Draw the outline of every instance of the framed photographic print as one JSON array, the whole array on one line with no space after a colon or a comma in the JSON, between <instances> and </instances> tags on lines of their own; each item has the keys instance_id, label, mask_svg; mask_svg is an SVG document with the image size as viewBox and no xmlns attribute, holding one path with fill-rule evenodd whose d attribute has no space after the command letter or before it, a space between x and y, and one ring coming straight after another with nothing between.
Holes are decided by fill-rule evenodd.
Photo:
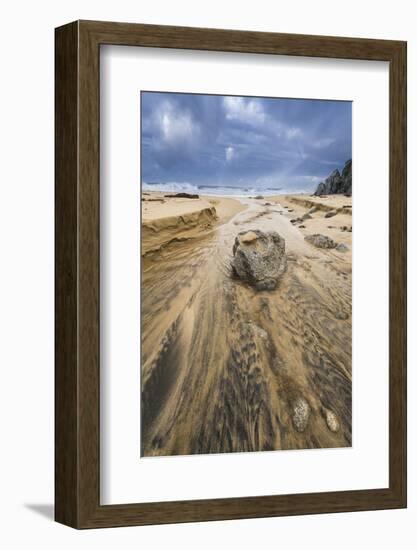
<instances>
[{"instance_id":1,"label":"framed photographic print","mask_svg":"<svg viewBox=\"0 0 417 550\"><path fill-rule=\"evenodd\" d=\"M56 29L56 520L75 529L396 508L406 507L406 43L392 41L84 21L76 21Z\"/></svg>"}]
</instances>

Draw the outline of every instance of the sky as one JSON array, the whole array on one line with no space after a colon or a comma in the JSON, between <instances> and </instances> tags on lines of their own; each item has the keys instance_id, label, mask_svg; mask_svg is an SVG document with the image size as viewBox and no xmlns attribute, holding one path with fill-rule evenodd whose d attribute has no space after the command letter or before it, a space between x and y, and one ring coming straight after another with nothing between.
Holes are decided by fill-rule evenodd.
<instances>
[{"instance_id":1,"label":"sky","mask_svg":"<svg viewBox=\"0 0 417 550\"><path fill-rule=\"evenodd\" d=\"M261 190L279 188L288 191L311 191L337 167L340 171L346 161L351 158L351 102L190 94L141 92L141 162L142 182L170 183L174 182L199 186L230 186L240 188L249 187Z\"/></svg>"}]
</instances>

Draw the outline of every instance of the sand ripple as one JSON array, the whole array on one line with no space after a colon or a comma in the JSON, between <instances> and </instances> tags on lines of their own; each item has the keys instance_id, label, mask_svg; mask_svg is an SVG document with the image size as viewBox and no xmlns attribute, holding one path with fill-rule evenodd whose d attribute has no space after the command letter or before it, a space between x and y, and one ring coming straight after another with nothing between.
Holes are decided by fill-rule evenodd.
<instances>
[{"instance_id":1,"label":"sand ripple","mask_svg":"<svg viewBox=\"0 0 417 550\"><path fill-rule=\"evenodd\" d=\"M205 236L167 246L158 254L143 258L142 275L142 401L142 452L144 456L351 446L351 261L331 250L314 250L304 239L299 229L292 225L279 203L268 206L248 200L248 208ZM233 277L230 264L235 234L245 229L276 230L287 240L288 268L276 291L258 292ZM306 412L301 429L294 422L294 413Z\"/></svg>"}]
</instances>

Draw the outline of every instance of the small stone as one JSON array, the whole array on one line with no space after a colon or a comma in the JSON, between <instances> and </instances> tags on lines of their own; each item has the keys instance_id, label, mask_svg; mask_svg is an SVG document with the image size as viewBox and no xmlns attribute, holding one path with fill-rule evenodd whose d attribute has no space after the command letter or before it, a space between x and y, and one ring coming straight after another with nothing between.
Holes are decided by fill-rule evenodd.
<instances>
[{"instance_id":1,"label":"small stone","mask_svg":"<svg viewBox=\"0 0 417 550\"><path fill-rule=\"evenodd\" d=\"M306 221L304 220L312 219L312 217L309 213L305 213L301 218L301 221Z\"/></svg>"},{"instance_id":2,"label":"small stone","mask_svg":"<svg viewBox=\"0 0 417 550\"><path fill-rule=\"evenodd\" d=\"M335 318L339 320L346 320L350 317L349 316L346 312L342 311L339 311L335 313Z\"/></svg>"},{"instance_id":3,"label":"small stone","mask_svg":"<svg viewBox=\"0 0 417 550\"><path fill-rule=\"evenodd\" d=\"M326 421L328 428L331 432L335 433L339 431L340 425L337 417L332 411L328 410L327 409L325 416Z\"/></svg>"},{"instance_id":4,"label":"small stone","mask_svg":"<svg viewBox=\"0 0 417 550\"><path fill-rule=\"evenodd\" d=\"M293 404L293 410L292 421L295 429L299 432L304 432L308 424L310 413L310 407L306 400L302 397L298 397Z\"/></svg>"},{"instance_id":5,"label":"small stone","mask_svg":"<svg viewBox=\"0 0 417 550\"><path fill-rule=\"evenodd\" d=\"M336 215L337 215L338 212L335 210L331 210L326 213L324 217L326 218L330 218Z\"/></svg>"},{"instance_id":6,"label":"small stone","mask_svg":"<svg viewBox=\"0 0 417 550\"><path fill-rule=\"evenodd\" d=\"M346 244L342 243L339 243L336 248L337 251L340 252L344 253L348 251L349 249L349 248Z\"/></svg>"}]
</instances>

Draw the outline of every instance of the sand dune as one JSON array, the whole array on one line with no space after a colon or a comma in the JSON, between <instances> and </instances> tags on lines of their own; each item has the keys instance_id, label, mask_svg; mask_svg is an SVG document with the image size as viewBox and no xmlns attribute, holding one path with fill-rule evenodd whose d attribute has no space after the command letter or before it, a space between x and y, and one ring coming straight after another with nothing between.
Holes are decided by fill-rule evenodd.
<instances>
[{"instance_id":1,"label":"sand dune","mask_svg":"<svg viewBox=\"0 0 417 550\"><path fill-rule=\"evenodd\" d=\"M301 197L279 196L262 200L246 199L242 205L231 199L202 199L199 212L215 207L212 218L199 220L200 214L182 226L166 219L184 217L188 212L157 218L155 206L143 216L142 250L155 250L142 258L142 292L141 405L142 455L146 456L351 446L351 232L340 228L352 225L351 215L342 209L333 217L325 219L326 208L319 209L303 224L293 224L290 220L307 212L310 205L300 202ZM273 230L285 238L288 264L277 289L273 291L257 291L234 277L230 266L233 243L237 232L250 229ZM318 249L305 241L304 235L320 232L349 247L348 252ZM315 203L339 208L332 199L314 198ZM163 246L155 246L154 234L162 235ZM190 240L177 239L185 232L193 236ZM347 205L350 199L339 197Z\"/></svg>"}]
</instances>

